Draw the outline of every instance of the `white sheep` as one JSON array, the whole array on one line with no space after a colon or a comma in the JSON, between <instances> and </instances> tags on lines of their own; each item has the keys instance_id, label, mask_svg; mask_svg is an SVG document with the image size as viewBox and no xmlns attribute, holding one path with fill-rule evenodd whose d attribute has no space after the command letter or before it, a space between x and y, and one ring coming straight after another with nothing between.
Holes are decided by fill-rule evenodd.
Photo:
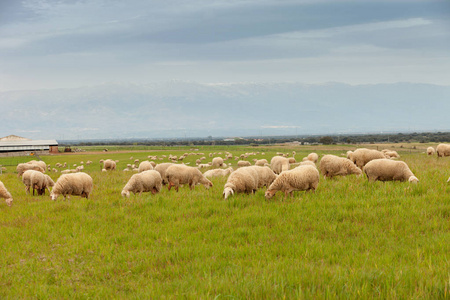
<instances>
[{"instance_id":1,"label":"white sheep","mask_svg":"<svg viewBox=\"0 0 450 300\"><path fill-rule=\"evenodd\" d=\"M277 193L275 192L281 191L285 193L285 197L292 196L294 191L306 191L310 190L314 191L317 189L319 182L319 171L315 167L308 165L300 166L291 170L286 171L282 172L268 188L265 194L266 200L271 198Z\"/></svg>"},{"instance_id":2,"label":"white sheep","mask_svg":"<svg viewBox=\"0 0 450 300\"><path fill-rule=\"evenodd\" d=\"M319 166L320 171L325 178L327 177L342 176L353 174L362 175L362 170L355 165L352 161L346 158L333 155L324 155L320 161Z\"/></svg>"},{"instance_id":3,"label":"white sheep","mask_svg":"<svg viewBox=\"0 0 450 300\"><path fill-rule=\"evenodd\" d=\"M317 162L319 158L318 154L313 152L309 154L304 158L303 157L303 161L304 161L308 160L313 162L316 163L317 163Z\"/></svg>"},{"instance_id":4,"label":"white sheep","mask_svg":"<svg viewBox=\"0 0 450 300\"><path fill-rule=\"evenodd\" d=\"M353 152L349 154L349 159L354 163L361 169L369 162L372 160L377 159L382 159L386 158L385 154L380 151L371 149L363 148L358 148Z\"/></svg>"},{"instance_id":5,"label":"white sheep","mask_svg":"<svg viewBox=\"0 0 450 300\"><path fill-rule=\"evenodd\" d=\"M251 166L251 163L249 161L241 160L239 162L238 160L237 166L238 168Z\"/></svg>"},{"instance_id":6,"label":"white sheep","mask_svg":"<svg viewBox=\"0 0 450 300\"><path fill-rule=\"evenodd\" d=\"M248 167L242 167L232 172L228 178L224 186L223 195L224 199L227 199L231 195L238 193L254 193L258 189L259 181L259 177L258 173L254 168Z\"/></svg>"},{"instance_id":7,"label":"white sheep","mask_svg":"<svg viewBox=\"0 0 450 300\"><path fill-rule=\"evenodd\" d=\"M256 160L255 163L256 166L265 166L267 163L268 165L268 163L267 159L258 159L260 160Z\"/></svg>"},{"instance_id":8,"label":"white sheep","mask_svg":"<svg viewBox=\"0 0 450 300\"><path fill-rule=\"evenodd\" d=\"M434 155L435 151L435 149L434 148L430 146L430 147L427 148L427 155L430 155L428 156Z\"/></svg>"},{"instance_id":9,"label":"white sheep","mask_svg":"<svg viewBox=\"0 0 450 300\"><path fill-rule=\"evenodd\" d=\"M132 175L131 177L123 189L121 193L122 197L129 197L131 192L135 194L139 193L139 195L144 192L150 192L153 194L160 192L162 185L162 180L161 176L159 172L154 170L148 170Z\"/></svg>"},{"instance_id":10,"label":"white sheep","mask_svg":"<svg viewBox=\"0 0 450 300\"><path fill-rule=\"evenodd\" d=\"M50 192L50 187L54 187L55 183L49 176L40 172L35 171L31 174L30 179L30 184L33 188L33 196L34 194L35 188L38 192L38 195L45 195L45 189L46 189Z\"/></svg>"},{"instance_id":11,"label":"white sheep","mask_svg":"<svg viewBox=\"0 0 450 300\"><path fill-rule=\"evenodd\" d=\"M314 167L317 168L316 164L313 162L309 160L306 160L301 162L300 161L299 166L309 165Z\"/></svg>"},{"instance_id":12,"label":"white sheep","mask_svg":"<svg viewBox=\"0 0 450 300\"><path fill-rule=\"evenodd\" d=\"M12 197L8 190L6 188L4 184L0 180L0 198L4 198L7 205L10 206L12 205L13 198Z\"/></svg>"},{"instance_id":13,"label":"white sheep","mask_svg":"<svg viewBox=\"0 0 450 300\"><path fill-rule=\"evenodd\" d=\"M154 169L152 165L149 161L143 161L139 164L138 171L139 173L145 171L149 170L153 170Z\"/></svg>"},{"instance_id":14,"label":"white sheep","mask_svg":"<svg viewBox=\"0 0 450 300\"><path fill-rule=\"evenodd\" d=\"M83 172L74 173L66 174L61 175L56 182L50 194L51 200L57 200L58 196L62 194L65 200L68 195L73 195L88 198L93 188L93 179L87 174Z\"/></svg>"},{"instance_id":15,"label":"white sheep","mask_svg":"<svg viewBox=\"0 0 450 300\"><path fill-rule=\"evenodd\" d=\"M292 164L296 163L296 161L294 157L288 157L288 160L290 164Z\"/></svg>"},{"instance_id":16,"label":"white sheep","mask_svg":"<svg viewBox=\"0 0 450 300\"><path fill-rule=\"evenodd\" d=\"M43 173L45 172L45 168L44 170L40 165L31 163L19 163L16 168L16 170L18 173L18 177L22 176L25 171L28 170L35 170L40 172Z\"/></svg>"},{"instance_id":17,"label":"white sheep","mask_svg":"<svg viewBox=\"0 0 450 300\"><path fill-rule=\"evenodd\" d=\"M34 164L40 166L44 171L47 167L47 164L43 161L32 160L26 163L30 164Z\"/></svg>"},{"instance_id":18,"label":"white sheep","mask_svg":"<svg viewBox=\"0 0 450 300\"><path fill-rule=\"evenodd\" d=\"M168 167L165 173L165 178L168 183L168 189L170 190L173 185L178 193L179 186L183 184L188 184L191 190L198 184L202 184L208 189L213 186L212 182L207 179L197 168L179 164L175 164L169 167Z\"/></svg>"},{"instance_id":19,"label":"white sheep","mask_svg":"<svg viewBox=\"0 0 450 300\"><path fill-rule=\"evenodd\" d=\"M381 152L387 157L385 158L389 158L393 159L396 158L400 158L400 156L396 151L387 149L383 149Z\"/></svg>"},{"instance_id":20,"label":"white sheep","mask_svg":"<svg viewBox=\"0 0 450 300\"><path fill-rule=\"evenodd\" d=\"M283 171L285 171L289 170L290 164L289 165L289 161L287 158L280 156L275 156L271 159L271 163L270 164L272 169L275 174L279 174Z\"/></svg>"},{"instance_id":21,"label":"white sheep","mask_svg":"<svg viewBox=\"0 0 450 300\"><path fill-rule=\"evenodd\" d=\"M233 168L231 166L230 168L224 169L214 169L206 171L203 175L207 178L218 177L223 177L227 176L233 172Z\"/></svg>"},{"instance_id":22,"label":"white sheep","mask_svg":"<svg viewBox=\"0 0 450 300\"><path fill-rule=\"evenodd\" d=\"M160 173L162 180L162 184L165 185L168 183L166 179L165 180L165 176L166 170L171 166L175 164L171 163L160 163L155 166L154 170L158 171Z\"/></svg>"},{"instance_id":23,"label":"white sheep","mask_svg":"<svg viewBox=\"0 0 450 300\"><path fill-rule=\"evenodd\" d=\"M277 176L270 167L266 166L252 166L248 167L253 169L257 172L258 176L258 188L267 187L271 185L273 181L277 178Z\"/></svg>"},{"instance_id":24,"label":"white sheep","mask_svg":"<svg viewBox=\"0 0 450 300\"><path fill-rule=\"evenodd\" d=\"M439 144L436 148L436 152L438 157L450 156L450 144Z\"/></svg>"},{"instance_id":25,"label":"white sheep","mask_svg":"<svg viewBox=\"0 0 450 300\"><path fill-rule=\"evenodd\" d=\"M214 157L212 160L212 166L215 167L222 167L222 166L224 162L223 158L219 157Z\"/></svg>"},{"instance_id":26,"label":"white sheep","mask_svg":"<svg viewBox=\"0 0 450 300\"><path fill-rule=\"evenodd\" d=\"M116 170L116 163L115 161L110 159L107 159L103 161L103 165L102 172L103 170L103 169L108 171L109 170Z\"/></svg>"},{"instance_id":27,"label":"white sheep","mask_svg":"<svg viewBox=\"0 0 450 300\"><path fill-rule=\"evenodd\" d=\"M406 163L402 161L396 161L388 159L377 159L371 161L366 164L363 170L367 176L369 181L377 181L375 180L384 181L391 181L395 180L402 181L408 181L412 183L416 183L420 180L413 174Z\"/></svg>"}]
</instances>

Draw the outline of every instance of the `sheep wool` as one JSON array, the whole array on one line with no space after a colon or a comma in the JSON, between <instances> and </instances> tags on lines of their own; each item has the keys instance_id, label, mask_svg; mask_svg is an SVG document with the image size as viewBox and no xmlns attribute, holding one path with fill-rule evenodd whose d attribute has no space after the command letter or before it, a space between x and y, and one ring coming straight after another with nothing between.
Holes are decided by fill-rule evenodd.
<instances>
[{"instance_id":1,"label":"sheep wool","mask_svg":"<svg viewBox=\"0 0 450 300\"><path fill-rule=\"evenodd\" d=\"M438 157L441 157L450 156L450 144L439 144L436 148L436 152Z\"/></svg>"},{"instance_id":2,"label":"sheep wool","mask_svg":"<svg viewBox=\"0 0 450 300\"><path fill-rule=\"evenodd\" d=\"M238 168L251 166L251 163L249 161L239 160L237 164Z\"/></svg>"},{"instance_id":3,"label":"sheep wool","mask_svg":"<svg viewBox=\"0 0 450 300\"><path fill-rule=\"evenodd\" d=\"M435 151L436 150L432 147L428 147L427 150L427 155L432 156L430 155L434 155Z\"/></svg>"},{"instance_id":4,"label":"sheep wool","mask_svg":"<svg viewBox=\"0 0 450 300\"><path fill-rule=\"evenodd\" d=\"M157 164L154 168L154 170L158 171L160 173L162 180L162 184L165 185L168 183L165 177L166 170L171 166L175 164L171 163L159 163L161 164Z\"/></svg>"},{"instance_id":5,"label":"sheep wool","mask_svg":"<svg viewBox=\"0 0 450 300\"><path fill-rule=\"evenodd\" d=\"M322 174L326 179L326 177L343 176L353 174L362 175L362 170L355 165L352 161L346 158L333 155L326 155L320 160L319 167Z\"/></svg>"},{"instance_id":6,"label":"sheep wool","mask_svg":"<svg viewBox=\"0 0 450 300\"><path fill-rule=\"evenodd\" d=\"M303 161L304 161L308 160L313 162L316 163L317 163L317 162L319 158L318 154L313 152L313 153L308 154L308 156L304 158L303 157Z\"/></svg>"},{"instance_id":7,"label":"sheep wool","mask_svg":"<svg viewBox=\"0 0 450 300\"><path fill-rule=\"evenodd\" d=\"M219 157L214 157L212 160L212 166L215 167L222 167L222 166L224 162L223 158Z\"/></svg>"},{"instance_id":8,"label":"sheep wool","mask_svg":"<svg viewBox=\"0 0 450 300\"><path fill-rule=\"evenodd\" d=\"M87 174L83 172L79 172L75 173L64 174L59 177L54 186L50 194L51 200L55 200L60 196L58 195L63 195L64 201L68 195L73 195L88 198L93 188L93 181L91 177Z\"/></svg>"},{"instance_id":9,"label":"sheep wool","mask_svg":"<svg viewBox=\"0 0 450 300\"><path fill-rule=\"evenodd\" d=\"M256 166L264 166L269 163L268 162L266 159L258 159L260 160L256 160L255 163Z\"/></svg>"},{"instance_id":10,"label":"sheep wool","mask_svg":"<svg viewBox=\"0 0 450 300\"><path fill-rule=\"evenodd\" d=\"M54 187L55 183L48 175L38 172L33 172L31 175L30 179L30 183L33 188L33 196L36 188L38 192L38 195L44 195L45 193L46 188L50 194L50 187Z\"/></svg>"},{"instance_id":11,"label":"sheep wool","mask_svg":"<svg viewBox=\"0 0 450 300\"><path fill-rule=\"evenodd\" d=\"M166 169L165 177L168 183L168 189L170 190L173 185L178 193L179 186L183 184L188 184L191 190L198 184L202 184L208 189L213 186L212 182L207 179L201 172L200 170L194 167L179 164L175 164Z\"/></svg>"},{"instance_id":12,"label":"sheep wool","mask_svg":"<svg viewBox=\"0 0 450 300\"><path fill-rule=\"evenodd\" d=\"M138 171L139 173L145 171L149 170L153 170L153 168L152 164L148 161L143 161L139 164Z\"/></svg>"},{"instance_id":13,"label":"sheep wool","mask_svg":"<svg viewBox=\"0 0 450 300\"><path fill-rule=\"evenodd\" d=\"M272 169L275 174L280 174L281 172L289 170L290 164L289 165L289 161L287 158L280 156L275 156L271 159L271 163L270 164Z\"/></svg>"},{"instance_id":14,"label":"sheep wool","mask_svg":"<svg viewBox=\"0 0 450 300\"><path fill-rule=\"evenodd\" d=\"M116 163L115 161L110 159L107 159L103 161L103 165L102 172L103 170L103 169L107 171L110 170L116 170Z\"/></svg>"},{"instance_id":15,"label":"sheep wool","mask_svg":"<svg viewBox=\"0 0 450 300\"><path fill-rule=\"evenodd\" d=\"M277 178L277 176L269 167L265 166L252 166L248 167L253 169L257 172L258 176L258 188L267 187Z\"/></svg>"},{"instance_id":16,"label":"sheep wool","mask_svg":"<svg viewBox=\"0 0 450 300\"><path fill-rule=\"evenodd\" d=\"M408 181L412 183L416 183L420 180L413 174L406 163L402 161L396 161L388 159L377 159L371 161L367 163L363 170L367 176L368 180L372 182L377 180L382 181Z\"/></svg>"},{"instance_id":17,"label":"sheep wool","mask_svg":"<svg viewBox=\"0 0 450 300\"><path fill-rule=\"evenodd\" d=\"M384 159L387 157L381 151L370 149L363 148L359 148L354 151L354 152L350 154L350 159L355 165L361 169L369 162L372 160L377 159Z\"/></svg>"},{"instance_id":18,"label":"sheep wool","mask_svg":"<svg viewBox=\"0 0 450 300\"><path fill-rule=\"evenodd\" d=\"M309 165L305 165L286 171L282 172L268 188L265 194L266 200L271 198L277 193L275 192L281 191L285 193L285 197L292 196L294 191L306 191L310 190L314 191L317 189L319 182L319 171L314 167Z\"/></svg>"},{"instance_id":19,"label":"sheep wool","mask_svg":"<svg viewBox=\"0 0 450 300\"><path fill-rule=\"evenodd\" d=\"M13 198L12 197L8 190L6 188L4 184L0 180L0 198L4 198L7 205L10 206L12 205Z\"/></svg>"},{"instance_id":20,"label":"sheep wool","mask_svg":"<svg viewBox=\"0 0 450 300\"><path fill-rule=\"evenodd\" d=\"M32 163L21 163L17 165L16 170L18 173L18 177L22 176L25 171L28 170L35 170L43 173L46 171L42 167L36 164Z\"/></svg>"},{"instance_id":21,"label":"sheep wool","mask_svg":"<svg viewBox=\"0 0 450 300\"><path fill-rule=\"evenodd\" d=\"M203 175L205 176L205 178L219 177L223 177L227 176L233 172L233 168L231 166L230 168L224 169L214 169L206 171Z\"/></svg>"},{"instance_id":22,"label":"sheep wool","mask_svg":"<svg viewBox=\"0 0 450 300\"><path fill-rule=\"evenodd\" d=\"M135 194L139 193L139 195L144 192L150 192L153 194L160 192L162 185L162 179L160 173L154 170L148 170L132 175L131 177L123 189L121 193L122 197L129 197L131 192Z\"/></svg>"},{"instance_id":23,"label":"sheep wool","mask_svg":"<svg viewBox=\"0 0 450 300\"><path fill-rule=\"evenodd\" d=\"M248 167L242 167L232 172L228 178L224 186L223 195L224 199L226 199L230 196L236 193L254 193L258 189L259 183L259 179L258 172L254 168Z\"/></svg>"},{"instance_id":24,"label":"sheep wool","mask_svg":"<svg viewBox=\"0 0 450 300\"><path fill-rule=\"evenodd\" d=\"M32 173L36 172L41 173L41 172L34 170L26 170L22 175L22 181L25 186L26 193L29 194L31 186L31 177ZM33 190L34 192L34 189Z\"/></svg>"}]
</instances>

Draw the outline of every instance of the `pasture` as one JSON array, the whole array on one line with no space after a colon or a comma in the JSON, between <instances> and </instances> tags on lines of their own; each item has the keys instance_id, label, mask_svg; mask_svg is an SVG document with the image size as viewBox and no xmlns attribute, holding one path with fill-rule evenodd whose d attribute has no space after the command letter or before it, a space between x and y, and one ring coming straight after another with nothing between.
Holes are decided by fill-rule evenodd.
<instances>
[{"instance_id":1,"label":"pasture","mask_svg":"<svg viewBox=\"0 0 450 300\"><path fill-rule=\"evenodd\" d=\"M214 299L348 298L421 299L450 297L450 193L450 184L445 183L450 175L450 158L429 157L421 151L395 148L420 181L417 185L401 182L381 182L369 183L365 177L347 176L321 180L315 193L295 192L293 198L285 198L281 192L266 201L263 188L253 195L237 194L224 201L221 195L226 178L212 179L214 186L207 191L201 184L192 191L185 185L178 193L165 187L156 196L149 193L122 198L120 192L133 173L121 171L135 159L146 160L148 155L178 155L193 152L190 147L132 151L128 149L106 152L94 152L41 156L47 164L67 163L69 167L82 161L94 161L83 170L94 179L94 189L89 200L74 196L65 202L60 196L56 201L51 201L48 192L43 196L26 195L24 186L15 172L15 166L7 166L0 178L15 199L9 208L2 199L0 203L0 298L165 298ZM272 158L279 151L290 154L295 149L297 161L311 152L340 155L357 147L335 145L327 147L198 147L206 158L205 162L211 161L210 152L223 157L226 150L237 156L246 152L261 152L246 159ZM102 173L99 160L108 158L119 160L116 171ZM198 155L185 157L184 162L194 166ZM47 172L56 182L60 174ZM8 159L0 157L0 164L8 165ZM237 160L224 161L236 166Z\"/></svg>"}]
</instances>

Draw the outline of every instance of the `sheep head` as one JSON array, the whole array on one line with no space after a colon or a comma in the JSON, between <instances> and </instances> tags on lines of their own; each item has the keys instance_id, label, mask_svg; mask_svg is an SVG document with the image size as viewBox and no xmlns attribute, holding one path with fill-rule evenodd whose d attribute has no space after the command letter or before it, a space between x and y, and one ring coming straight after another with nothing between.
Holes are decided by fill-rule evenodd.
<instances>
[{"instance_id":1,"label":"sheep head","mask_svg":"<svg viewBox=\"0 0 450 300\"><path fill-rule=\"evenodd\" d=\"M223 196L225 200L231 195L234 195L234 192L232 188L230 187L226 187L225 189L224 187Z\"/></svg>"},{"instance_id":2,"label":"sheep head","mask_svg":"<svg viewBox=\"0 0 450 300\"><path fill-rule=\"evenodd\" d=\"M272 198L272 197L276 194L277 190L267 190L265 193L265 198L268 199Z\"/></svg>"},{"instance_id":3,"label":"sheep head","mask_svg":"<svg viewBox=\"0 0 450 300\"><path fill-rule=\"evenodd\" d=\"M58 198L59 194L54 192L53 190L50 194L50 198L54 201Z\"/></svg>"},{"instance_id":4,"label":"sheep head","mask_svg":"<svg viewBox=\"0 0 450 300\"><path fill-rule=\"evenodd\" d=\"M410 183L415 183L419 182L419 179L418 178L414 176L410 176L408 180Z\"/></svg>"},{"instance_id":5,"label":"sheep head","mask_svg":"<svg viewBox=\"0 0 450 300\"><path fill-rule=\"evenodd\" d=\"M13 198L6 198L5 200L7 205L10 206L12 205Z\"/></svg>"},{"instance_id":6,"label":"sheep head","mask_svg":"<svg viewBox=\"0 0 450 300\"><path fill-rule=\"evenodd\" d=\"M125 197L129 198L130 196L130 192L125 190L122 190L121 194L123 196L121 197Z\"/></svg>"}]
</instances>

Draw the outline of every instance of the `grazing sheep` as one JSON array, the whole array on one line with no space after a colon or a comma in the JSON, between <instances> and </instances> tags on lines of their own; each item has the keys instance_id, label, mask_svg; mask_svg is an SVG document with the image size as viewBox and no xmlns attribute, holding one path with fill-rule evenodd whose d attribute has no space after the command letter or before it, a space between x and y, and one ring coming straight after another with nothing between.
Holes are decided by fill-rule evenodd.
<instances>
[{"instance_id":1,"label":"grazing sheep","mask_svg":"<svg viewBox=\"0 0 450 300\"><path fill-rule=\"evenodd\" d=\"M41 173L41 172L34 170L26 170L22 175L22 181L25 186L26 193L29 194L31 185L31 174L35 172Z\"/></svg>"},{"instance_id":2,"label":"grazing sheep","mask_svg":"<svg viewBox=\"0 0 450 300\"><path fill-rule=\"evenodd\" d=\"M139 164L138 171L139 173L145 171L149 170L153 170L153 168L152 164L148 161L143 161Z\"/></svg>"},{"instance_id":3,"label":"grazing sheep","mask_svg":"<svg viewBox=\"0 0 450 300\"><path fill-rule=\"evenodd\" d=\"M212 166L215 167L222 167L222 166L224 162L223 158L219 157L214 157L212 160Z\"/></svg>"},{"instance_id":4,"label":"grazing sheep","mask_svg":"<svg viewBox=\"0 0 450 300\"><path fill-rule=\"evenodd\" d=\"M225 200L231 195L235 193L254 193L258 188L259 183L259 179L258 172L254 168L246 167L242 167L232 172L228 178L226 184L224 185L223 196Z\"/></svg>"},{"instance_id":5,"label":"grazing sheep","mask_svg":"<svg viewBox=\"0 0 450 300\"><path fill-rule=\"evenodd\" d=\"M316 168L317 168L316 164L313 162L309 160L305 160L307 161L303 161L299 163L299 166L310 165Z\"/></svg>"},{"instance_id":6,"label":"grazing sheep","mask_svg":"<svg viewBox=\"0 0 450 300\"><path fill-rule=\"evenodd\" d=\"M258 159L260 160L256 160L255 163L256 166L264 166L269 163L268 162L266 159Z\"/></svg>"},{"instance_id":7,"label":"grazing sheep","mask_svg":"<svg viewBox=\"0 0 450 300\"><path fill-rule=\"evenodd\" d=\"M207 179L197 168L184 165L175 164L166 169L165 178L168 183L168 189L170 190L173 185L178 193L179 186L183 184L189 184L191 190L199 183L204 185L208 189L213 186L212 182Z\"/></svg>"},{"instance_id":8,"label":"grazing sheep","mask_svg":"<svg viewBox=\"0 0 450 300\"><path fill-rule=\"evenodd\" d=\"M372 160L377 159L384 159L387 157L381 151L364 148L359 148L349 155L350 157L349 159L358 167L361 169L369 162Z\"/></svg>"},{"instance_id":9,"label":"grazing sheep","mask_svg":"<svg viewBox=\"0 0 450 300\"><path fill-rule=\"evenodd\" d=\"M288 159L290 164L296 163L296 161L294 157L289 157Z\"/></svg>"},{"instance_id":10,"label":"grazing sheep","mask_svg":"<svg viewBox=\"0 0 450 300\"><path fill-rule=\"evenodd\" d=\"M115 161L110 159L107 159L103 161L103 165L102 172L103 170L103 169L107 171L110 170L116 170L116 163Z\"/></svg>"},{"instance_id":11,"label":"grazing sheep","mask_svg":"<svg viewBox=\"0 0 450 300\"><path fill-rule=\"evenodd\" d=\"M432 147L428 147L427 150L427 155L432 156L430 155L434 155L435 151L436 150Z\"/></svg>"},{"instance_id":12,"label":"grazing sheep","mask_svg":"<svg viewBox=\"0 0 450 300\"><path fill-rule=\"evenodd\" d=\"M436 152L438 157L450 156L450 144L439 144L436 148Z\"/></svg>"},{"instance_id":13,"label":"grazing sheep","mask_svg":"<svg viewBox=\"0 0 450 300\"><path fill-rule=\"evenodd\" d=\"M355 174L360 175L362 174L362 170L355 165L352 161L346 158L333 155L325 155L320 161L319 168L324 177L328 177L332 178L334 176L339 176L339 175L343 176L351 174Z\"/></svg>"},{"instance_id":14,"label":"grazing sheep","mask_svg":"<svg viewBox=\"0 0 450 300\"><path fill-rule=\"evenodd\" d=\"M249 161L241 160L239 162L238 160L237 166L238 168L251 166L251 163Z\"/></svg>"},{"instance_id":15,"label":"grazing sheep","mask_svg":"<svg viewBox=\"0 0 450 300\"><path fill-rule=\"evenodd\" d=\"M233 172L233 168L231 166L230 168L224 169L214 169L206 171L203 175L207 178L218 177L223 177L227 176Z\"/></svg>"},{"instance_id":16,"label":"grazing sheep","mask_svg":"<svg viewBox=\"0 0 450 300\"><path fill-rule=\"evenodd\" d=\"M270 164L272 169L275 174L279 174L283 171L285 171L289 170L290 165L288 159L280 156L275 156L271 159L271 163Z\"/></svg>"},{"instance_id":17,"label":"grazing sheep","mask_svg":"<svg viewBox=\"0 0 450 300\"><path fill-rule=\"evenodd\" d=\"M160 192L162 185L162 180L161 176L159 172L154 170L146 170L136 174L132 175L120 194L124 197L129 197L131 192L135 194L139 193L139 195L144 192L150 192L153 194Z\"/></svg>"},{"instance_id":18,"label":"grazing sheep","mask_svg":"<svg viewBox=\"0 0 450 300\"><path fill-rule=\"evenodd\" d=\"M388 159L377 159L371 161L366 164L363 170L367 176L369 181L377 181L375 180L384 181L391 181L395 180L402 181L408 181L416 184L419 180L413 174L406 163L402 161L396 161Z\"/></svg>"},{"instance_id":19,"label":"grazing sheep","mask_svg":"<svg viewBox=\"0 0 450 300\"><path fill-rule=\"evenodd\" d=\"M31 174L30 179L30 184L32 188L33 186L33 196L35 192L36 188L38 192L38 195L45 195L45 189L46 189L50 192L50 187L54 187L55 183L49 176L40 172L35 171Z\"/></svg>"},{"instance_id":20,"label":"grazing sheep","mask_svg":"<svg viewBox=\"0 0 450 300\"><path fill-rule=\"evenodd\" d=\"M315 163L317 163L317 162L319 158L318 154L313 152L313 153L308 154L304 159L303 157L303 161L309 160Z\"/></svg>"},{"instance_id":21,"label":"grazing sheep","mask_svg":"<svg viewBox=\"0 0 450 300\"><path fill-rule=\"evenodd\" d=\"M171 166L175 164L171 163L160 163L155 166L154 170L158 171L160 173L162 180L162 184L165 185L168 183L166 179L165 180L165 176L166 170Z\"/></svg>"},{"instance_id":22,"label":"grazing sheep","mask_svg":"<svg viewBox=\"0 0 450 300\"><path fill-rule=\"evenodd\" d=\"M277 178L277 175L273 172L271 168L266 166L252 166L248 168L253 168L258 174L258 188L267 187Z\"/></svg>"},{"instance_id":23,"label":"grazing sheep","mask_svg":"<svg viewBox=\"0 0 450 300\"><path fill-rule=\"evenodd\" d=\"M203 168L208 168L212 166L208 163L209 164L200 164L196 167L200 169Z\"/></svg>"},{"instance_id":24,"label":"grazing sheep","mask_svg":"<svg viewBox=\"0 0 450 300\"><path fill-rule=\"evenodd\" d=\"M293 191L306 191L310 190L314 191L318 187L319 179L319 171L314 167L309 165L305 165L286 171L282 172L268 188L265 194L266 200L271 198L277 193L275 192L281 191L285 193L285 197L293 195Z\"/></svg>"},{"instance_id":25,"label":"grazing sheep","mask_svg":"<svg viewBox=\"0 0 450 300\"><path fill-rule=\"evenodd\" d=\"M34 170L44 173L45 170L40 166L36 164L30 163L19 163L16 168L16 170L18 173L18 177L22 176L25 171L28 170Z\"/></svg>"},{"instance_id":26,"label":"grazing sheep","mask_svg":"<svg viewBox=\"0 0 450 300\"><path fill-rule=\"evenodd\" d=\"M45 170L47 166L47 164L43 161L32 160L26 163L31 164L32 164L40 166L43 170Z\"/></svg>"},{"instance_id":27,"label":"grazing sheep","mask_svg":"<svg viewBox=\"0 0 450 300\"><path fill-rule=\"evenodd\" d=\"M68 195L73 195L88 198L93 188L93 182L92 177L82 171L77 173L64 174L59 177L52 190L50 194L51 199L55 200L62 194L65 200Z\"/></svg>"},{"instance_id":28,"label":"grazing sheep","mask_svg":"<svg viewBox=\"0 0 450 300\"><path fill-rule=\"evenodd\" d=\"M397 152L393 150L384 149L381 151L386 157L387 158L400 158L400 156Z\"/></svg>"},{"instance_id":29,"label":"grazing sheep","mask_svg":"<svg viewBox=\"0 0 450 300\"><path fill-rule=\"evenodd\" d=\"M4 198L7 205L9 206L13 205L12 204L13 199L11 195L8 191L3 183L3 182L0 181L0 198Z\"/></svg>"}]
</instances>

